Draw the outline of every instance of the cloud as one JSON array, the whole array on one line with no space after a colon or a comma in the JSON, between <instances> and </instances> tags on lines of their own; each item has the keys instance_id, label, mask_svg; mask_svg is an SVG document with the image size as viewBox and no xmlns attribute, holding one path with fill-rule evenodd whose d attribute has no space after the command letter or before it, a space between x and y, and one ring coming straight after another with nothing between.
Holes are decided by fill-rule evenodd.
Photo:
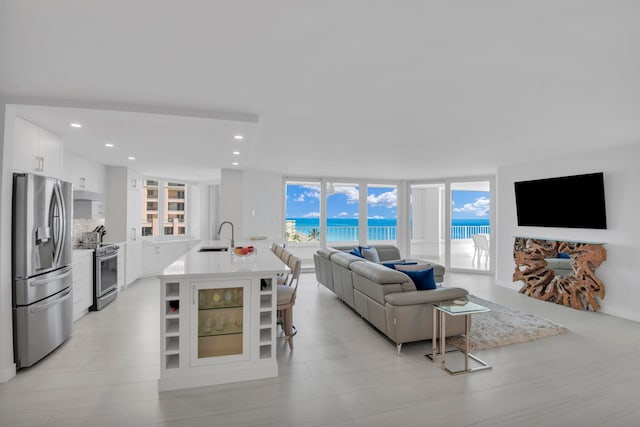
<instances>
[{"instance_id":1,"label":"cloud","mask_svg":"<svg viewBox=\"0 0 640 427\"><path fill-rule=\"evenodd\" d=\"M461 208L453 208L452 210L455 212L469 212L473 213L477 216L488 216L490 209L490 199L485 197L481 197L477 199L472 203L467 203Z\"/></svg>"},{"instance_id":2,"label":"cloud","mask_svg":"<svg viewBox=\"0 0 640 427\"><path fill-rule=\"evenodd\" d=\"M353 217L358 218L359 217L359 213L357 212L356 211L353 215Z\"/></svg>"},{"instance_id":3,"label":"cloud","mask_svg":"<svg viewBox=\"0 0 640 427\"><path fill-rule=\"evenodd\" d=\"M376 215L374 216L370 216L367 218L372 219L382 219L386 218L384 216Z\"/></svg>"},{"instance_id":4,"label":"cloud","mask_svg":"<svg viewBox=\"0 0 640 427\"><path fill-rule=\"evenodd\" d=\"M311 212L304 214L304 217L307 218L311 217L314 218L318 218L320 217L320 213L318 212Z\"/></svg>"},{"instance_id":5,"label":"cloud","mask_svg":"<svg viewBox=\"0 0 640 427\"><path fill-rule=\"evenodd\" d=\"M347 199L347 203L353 204L359 202L359 191L357 187L353 186L334 186L334 194L342 194L346 195Z\"/></svg>"},{"instance_id":6,"label":"cloud","mask_svg":"<svg viewBox=\"0 0 640 427\"><path fill-rule=\"evenodd\" d=\"M349 216L349 213L345 211L339 213L335 216L339 217L342 217Z\"/></svg>"},{"instance_id":7,"label":"cloud","mask_svg":"<svg viewBox=\"0 0 640 427\"><path fill-rule=\"evenodd\" d=\"M299 202L303 202L305 201L305 197L304 194L300 194L295 200L294 198L294 201Z\"/></svg>"},{"instance_id":8,"label":"cloud","mask_svg":"<svg viewBox=\"0 0 640 427\"><path fill-rule=\"evenodd\" d=\"M319 199L321 194L320 195L320 190L319 186L308 185L304 185L300 187L308 190L304 192L304 195L309 198L315 198Z\"/></svg>"},{"instance_id":9,"label":"cloud","mask_svg":"<svg viewBox=\"0 0 640 427\"><path fill-rule=\"evenodd\" d=\"M395 207L397 206L397 189L393 189L395 190L385 192L378 195L369 195L367 198L367 203L372 206L384 206L388 208Z\"/></svg>"}]
</instances>

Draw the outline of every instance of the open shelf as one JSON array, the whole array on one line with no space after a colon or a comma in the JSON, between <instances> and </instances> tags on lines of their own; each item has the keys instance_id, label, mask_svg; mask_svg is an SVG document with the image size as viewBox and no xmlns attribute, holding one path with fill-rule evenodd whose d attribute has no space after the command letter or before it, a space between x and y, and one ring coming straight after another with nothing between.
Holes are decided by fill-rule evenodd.
<instances>
[{"instance_id":1,"label":"open shelf","mask_svg":"<svg viewBox=\"0 0 640 427\"><path fill-rule=\"evenodd\" d=\"M166 313L167 317L172 316L177 317L179 314L179 300L170 300L166 302L165 315Z\"/></svg>"},{"instance_id":2,"label":"open shelf","mask_svg":"<svg viewBox=\"0 0 640 427\"><path fill-rule=\"evenodd\" d=\"M175 369L179 368L179 355L177 354L169 354L171 355L166 355L166 369Z\"/></svg>"},{"instance_id":3,"label":"open shelf","mask_svg":"<svg viewBox=\"0 0 640 427\"><path fill-rule=\"evenodd\" d=\"M260 279L260 288L261 292L271 292L273 289L272 283L272 279L270 278L262 278L264 279Z\"/></svg>"},{"instance_id":4,"label":"open shelf","mask_svg":"<svg viewBox=\"0 0 640 427\"><path fill-rule=\"evenodd\" d=\"M171 298L178 298L179 296L179 283L167 283L166 286L166 296L168 299Z\"/></svg>"},{"instance_id":5,"label":"open shelf","mask_svg":"<svg viewBox=\"0 0 640 427\"><path fill-rule=\"evenodd\" d=\"M267 344L269 345L261 345L260 348L260 359L268 359L272 358L272 348L271 344Z\"/></svg>"},{"instance_id":6,"label":"open shelf","mask_svg":"<svg viewBox=\"0 0 640 427\"><path fill-rule=\"evenodd\" d=\"M262 344L267 343L265 344L270 344L271 342L271 330L270 328L268 329L261 329L260 332L260 343Z\"/></svg>"},{"instance_id":7,"label":"open shelf","mask_svg":"<svg viewBox=\"0 0 640 427\"><path fill-rule=\"evenodd\" d=\"M166 340L166 345L165 352L166 354L173 353L178 353L179 349L179 339L178 335L173 337L167 337Z\"/></svg>"},{"instance_id":8,"label":"open shelf","mask_svg":"<svg viewBox=\"0 0 640 427\"><path fill-rule=\"evenodd\" d=\"M271 321L272 315L271 311L265 311L260 313L260 328L266 328L271 327L272 322Z\"/></svg>"},{"instance_id":9,"label":"open shelf","mask_svg":"<svg viewBox=\"0 0 640 427\"><path fill-rule=\"evenodd\" d=\"M260 295L260 309L262 310L266 309L270 310L272 306L271 302L272 300L272 296L271 294L267 294L265 295Z\"/></svg>"},{"instance_id":10,"label":"open shelf","mask_svg":"<svg viewBox=\"0 0 640 427\"><path fill-rule=\"evenodd\" d=\"M179 334L179 319L175 318L169 318L167 319L166 320L166 325L165 334L166 336L177 335Z\"/></svg>"}]
</instances>

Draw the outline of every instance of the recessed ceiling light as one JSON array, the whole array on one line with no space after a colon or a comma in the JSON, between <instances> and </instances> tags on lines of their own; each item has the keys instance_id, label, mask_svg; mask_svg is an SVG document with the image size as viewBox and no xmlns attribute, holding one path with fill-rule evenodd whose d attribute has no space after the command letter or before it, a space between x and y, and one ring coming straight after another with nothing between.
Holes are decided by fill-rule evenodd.
<instances>
[{"instance_id":1,"label":"recessed ceiling light","mask_svg":"<svg viewBox=\"0 0 640 427\"><path fill-rule=\"evenodd\" d=\"M240 155L240 152L239 151L235 151L231 154L236 155Z\"/></svg>"},{"instance_id":2,"label":"recessed ceiling light","mask_svg":"<svg viewBox=\"0 0 640 427\"><path fill-rule=\"evenodd\" d=\"M240 164L237 162L233 162L232 164L233 166L237 166Z\"/></svg>"},{"instance_id":3,"label":"recessed ceiling light","mask_svg":"<svg viewBox=\"0 0 640 427\"><path fill-rule=\"evenodd\" d=\"M134 156L130 156L129 155L128 160L135 160L135 157Z\"/></svg>"},{"instance_id":4,"label":"recessed ceiling light","mask_svg":"<svg viewBox=\"0 0 640 427\"><path fill-rule=\"evenodd\" d=\"M81 124L77 123L71 123L70 126L74 128L81 128L82 126Z\"/></svg>"},{"instance_id":5,"label":"recessed ceiling light","mask_svg":"<svg viewBox=\"0 0 640 427\"><path fill-rule=\"evenodd\" d=\"M234 139L238 140L242 140L245 138L241 135L236 135L235 134Z\"/></svg>"},{"instance_id":6,"label":"recessed ceiling light","mask_svg":"<svg viewBox=\"0 0 640 427\"><path fill-rule=\"evenodd\" d=\"M114 144L110 143L105 143L105 147L109 148L113 148L114 146Z\"/></svg>"}]
</instances>

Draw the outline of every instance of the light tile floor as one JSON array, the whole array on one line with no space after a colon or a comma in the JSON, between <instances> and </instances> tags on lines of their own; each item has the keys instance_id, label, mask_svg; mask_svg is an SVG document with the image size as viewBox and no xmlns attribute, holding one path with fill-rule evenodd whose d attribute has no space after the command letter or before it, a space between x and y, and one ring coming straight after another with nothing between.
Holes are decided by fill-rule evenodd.
<instances>
[{"instance_id":1,"label":"light tile floor","mask_svg":"<svg viewBox=\"0 0 640 427\"><path fill-rule=\"evenodd\" d=\"M74 335L68 342L36 366L22 371L7 384L0 384L0 426L329 426L333 427L384 426L640 426L640 407L637 403L640 375L635 356L640 349L640 324L599 313L581 312L528 298L511 289L497 286L489 276L447 274L447 284L463 286L479 297L554 320L572 330L569 334L476 353L491 364L494 369L455 377L449 376L423 356L430 351L430 341L404 345L401 357L395 357L395 346L322 286L318 288L313 274L302 275L294 316L299 332L295 339L295 351L289 352L286 342L280 342L277 351L281 376L276 378L170 392L158 393L156 383L159 373L159 285L156 279L139 280L122 293L117 300L103 311L89 314L76 323Z\"/></svg>"}]
</instances>

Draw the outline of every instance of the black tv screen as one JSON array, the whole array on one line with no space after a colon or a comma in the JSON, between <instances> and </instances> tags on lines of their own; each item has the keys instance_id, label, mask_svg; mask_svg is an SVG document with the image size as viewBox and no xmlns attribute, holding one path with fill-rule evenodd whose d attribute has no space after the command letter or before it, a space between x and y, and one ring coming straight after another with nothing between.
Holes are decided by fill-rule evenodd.
<instances>
[{"instance_id":1,"label":"black tv screen","mask_svg":"<svg viewBox=\"0 0 640 427\"><path fill-rule=\"evenodd\" d=\"M573 228L606 229L606 220L603 173L595 173L536 180L515 182L515 192L518 226Z\"/></svg>"}]
</instances>

